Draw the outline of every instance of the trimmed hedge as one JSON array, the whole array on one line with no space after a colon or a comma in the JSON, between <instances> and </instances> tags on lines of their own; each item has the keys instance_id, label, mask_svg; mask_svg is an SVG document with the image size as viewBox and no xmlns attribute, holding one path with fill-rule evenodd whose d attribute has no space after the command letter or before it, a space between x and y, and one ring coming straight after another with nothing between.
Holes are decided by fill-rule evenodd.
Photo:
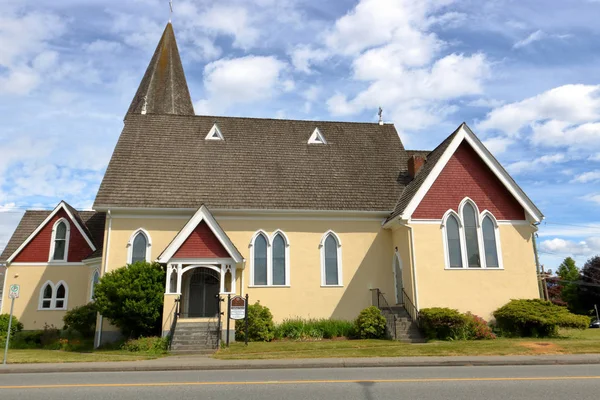
<instances>
[{"instance_id":1,"label":"trimmed hedge","mask_svg":"<svg viewBox=\"0 0 600 400\"><path fill-rule=\"evenodd\" d=\"M436 307L431 308L425 308L419 311L419 324L424 334L428 340L452 340L467 339L465 334L467 323L467 317L455 309Z\"/></svg>"},{"instance_id":2,"label":"trimmed hedge","mask_svg":"<svg viewBox=\"0 0 600 400\"><path fill-rule=\"evenodd\" d=\"M378 339L385 338L386 334L386 319L382 314L380 309L374 306L371 306L361 311L354 324L357 337L361 339Z\"/></svg>"},{"instance_id":3,"label":"trimmed hedge","mask_svg":"<svg viewBox=\"0 0 600 400\"><path fill-rule=\"evenodd\" d=\"M577 315L570 313L566 307L556 305L551 302L538 299L531 299L529 300L512 300L508 303L495 311L493 314L496 319L497 328L503 336L516 337L548 337L557 335L559 327L565 328L584 329L588 327L590 321L589 317Z\"/></svg>"}]
</instances>

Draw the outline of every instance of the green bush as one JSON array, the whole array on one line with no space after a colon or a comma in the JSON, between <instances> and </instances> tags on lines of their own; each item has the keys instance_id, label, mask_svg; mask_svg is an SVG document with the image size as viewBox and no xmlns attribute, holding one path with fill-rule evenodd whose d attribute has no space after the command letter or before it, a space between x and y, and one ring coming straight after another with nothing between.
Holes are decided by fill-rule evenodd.
<instances>
[{"instance_id":1,"label":"green bush","mask_svg":"<svg viewBox=\"0 0 600 400\"><path fill-rule=\"evenodd\" d=\"M10 314L0 314L0 335L6 336L8 329ZM23 330L23 325L13 314L12 318L11 331L11 336Z\"/></svg>"},{"instance_id":2,"label":"green bush","mask_svg":"<svg viewBox=\"0 0 600 400\"><path fill-rule=\"evenodd\" d=\"M371 306L361 311L354 324L357 337L363 339L378 339L386 337L386 319L382 314L380 309L374 306Z\"/></svg>"},{"instance_id":3,"label":"green bush","mask_svg":"<svg viewBox=\"0 0 600 400\"><path fill-rule=\"evenodd\" d=\"M52 325L45 324L42 332L40 336L40 341L42 348L52 350L59 350L62 348L62 344L60 343L61 335L61 331L57 328Z\"/></svg>"},{"instance_id":4,"label":"green bush","mask_svg":"<svg viewBox=\"0 0 600 400\"><path fill-rule=\"evenodd\" d=\"M275 338L280 339L309 340L330 339L340 337L350 337L353 331L353 323L349 321L326 319L311 319L305 320L301 318L294 318L292 319L287 319L277 326L275 332Z\"/></svg>"},{"instance_id":5,"label":"green bush","mask_svg":"<svg viewBox=\"0 0 600 400\"><path fill-rule=\"evenodd\" d=\"M169 337L141 337L137 339L131 339L122 344L121 349L132 352L143 352L156 353L161 354L167 352L169 344Z\"/></svg>"},{"instance_id":6,"label":"green bush","mask_svg":"<svg viewBox=\"0 0 600 400\"><path fill-rule=\"evenodd\" d=\"M432 308L425 308L419 311L419 324L423 332L427 339L450 340L467 339L466 331L467 317L454 309L446 308L434 307Z\"/></svg>"},{"instance_id":7,"label":"green bush","mask_svg":"<svg viewBox=\"0 0 600 400\"><path fill-rule=\"evenodd\" d=\"M97 312L94 303L89 303L80 307L76 307L66 312L65 316L63 318L64 325L64 330L74 330L80 333L85 338L89 338L93 337L95 333L95 329Z\"/></svg>"},{"instance_id":8,"label":"green bush","mask_svg":"<svg viewBox=\"0 0 600 400\"><path fill-rule=\"evenodd\" d=\"M496 336L493 332L491 328L486 321L482 318L469 312L468 312L463 315L466 317L466 324L465 329L466 339L471 340L477 340L496 339Z\"/></svg>"},{"instance_id":9,"label":"green bush","mask_svg":"<svg viewBox=\"0 0 600 400\"><path fill-rule=\"evenodd\" d=\"M567 328L586 329L589 323L589 317L577 315L570 313L566 307L556 305L551 302L538 299L530 300L512 300L508 303L495 311L493 314L496 319L497 328L503 336L516 337L542 337L557 336L559 327Z\"/></svg>"},{"instance_id":10,"label":"green bush","mask_svg":"<svg viewBox=\"0 0 600 400\"><path fill-rule=\"evenodd\" d=\"M124 336L128 338L137 338L141 336L151 336L158 333L161 329L164 292L165 273L160 264L156 263L138 262L108 273L101 278L94 290L94 301L97 311L112 322L115 326L119 327Z\"/></svg>"},{"instance_id":11,"label":"green bush","mask_svg":"<svg viewBox=\"0 0 600 400\"><path fill-rule=\"evenodd\" d=\"M267 342L273 340L275 336L275 329L272 314L269 309L258 302L248 306L248 337L249 341L265 341ZM245 341L245 320L236 320L235 327L236 332L235 335L237 341Z\"/></svg>"},{"instance_id":12,"label":"green bush","mask_svg":"<svg viewBox=\"0 0 600 400\"><path fill-rule=\"evenodd\" d=\"M15 349L29 349L42 348L41 339L44 332L43 330L36 330L34 331L22 331L15 334L14 337L11 337L10 344L10 348Z\"/></svg>"}]
</instances>

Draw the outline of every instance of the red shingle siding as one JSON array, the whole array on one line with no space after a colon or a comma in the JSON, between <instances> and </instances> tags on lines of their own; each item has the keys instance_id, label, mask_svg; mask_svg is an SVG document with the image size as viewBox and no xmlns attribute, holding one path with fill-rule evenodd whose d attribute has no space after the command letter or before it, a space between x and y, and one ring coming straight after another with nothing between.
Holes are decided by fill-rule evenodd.
<instances>
[{"instance_id":1,"label":"red shingle siding","mask_svg":"<svg viewBox=\"0 0 600 400\"><path fill-rule=\"evenodd\" d=\"M177 251L173 257L174 258L215 258L230 257L230 255L220 242L206 223L202 221L189 236Z\"/></svg>"},{"instance_id":2,"label":"red shingle siding","mask_svg":"<svg viewBox=\"0 0 600 400\"><path fill-rule=\"evenodd\" d=\"M463 142L459 146L421 202L413 214L413 218L420 219L440 219L447 210L452 209L458 211L459 203L466 197L471 198L477 205L480 211L487 209L499 220L525 220L525 213L523 208L481 159L468 143Z\"/></svg>"},{"instance_id":3,"label":"red shingle siding","mask_svg":"<svg viewBox=\"0 0 600 400\"><path fill-rule=\"evenodd\" d=\"M55 223L61 218L65 218L69 221L70 231L67 262L80 262L92 253L92 250L73 222L62 208L56 214L25 247L15 258L12 262L48 262L52 236L52 230Z\"/></svg>"}]
</instances>

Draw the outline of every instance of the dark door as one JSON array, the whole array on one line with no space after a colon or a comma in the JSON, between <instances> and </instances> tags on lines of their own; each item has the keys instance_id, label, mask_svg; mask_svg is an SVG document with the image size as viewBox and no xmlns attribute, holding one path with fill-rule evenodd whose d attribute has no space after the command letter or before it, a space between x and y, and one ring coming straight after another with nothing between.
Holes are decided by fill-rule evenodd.
<instances>
[{"instance_id":1,"label":"dark door","mask_svg":"<svg viewBox=\"0 0 600 400\"><path fill-rule=\"evenodd\" d=\"M218 301L217 296L220 290L219 274L214 270L207 268L195 268L190 279L188 313L188 317L192 318L209 317L215 317L218 312Z\"/></svg>"}]
</instances>

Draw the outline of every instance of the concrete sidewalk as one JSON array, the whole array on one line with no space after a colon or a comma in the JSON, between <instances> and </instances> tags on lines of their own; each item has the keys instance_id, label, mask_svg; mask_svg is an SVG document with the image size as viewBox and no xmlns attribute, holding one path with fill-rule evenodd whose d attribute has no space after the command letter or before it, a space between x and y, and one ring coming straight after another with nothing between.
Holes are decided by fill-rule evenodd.
<instances>
[{"instance_id":1,"label":"concrete sidewalk","mask_svg":"<svg viewBox=\"0 0 600 400\"><path fill-rule=\"evenodd\" d=\"M0 374L17 373L93 372L155 371L200 370L266 369L315 368L354 368L377 367L415 367L438 366L496 366L519 365L567 365L600 364L600 354L583 354L575 355L506 356L460 356L438 357L401 357L351 358L330 358L267 360L220 360L204 356L173 356L152 360L137 361L107 362L58 363L50 364L16 364L0 365Z\"/></svg>"}]
</instances>

